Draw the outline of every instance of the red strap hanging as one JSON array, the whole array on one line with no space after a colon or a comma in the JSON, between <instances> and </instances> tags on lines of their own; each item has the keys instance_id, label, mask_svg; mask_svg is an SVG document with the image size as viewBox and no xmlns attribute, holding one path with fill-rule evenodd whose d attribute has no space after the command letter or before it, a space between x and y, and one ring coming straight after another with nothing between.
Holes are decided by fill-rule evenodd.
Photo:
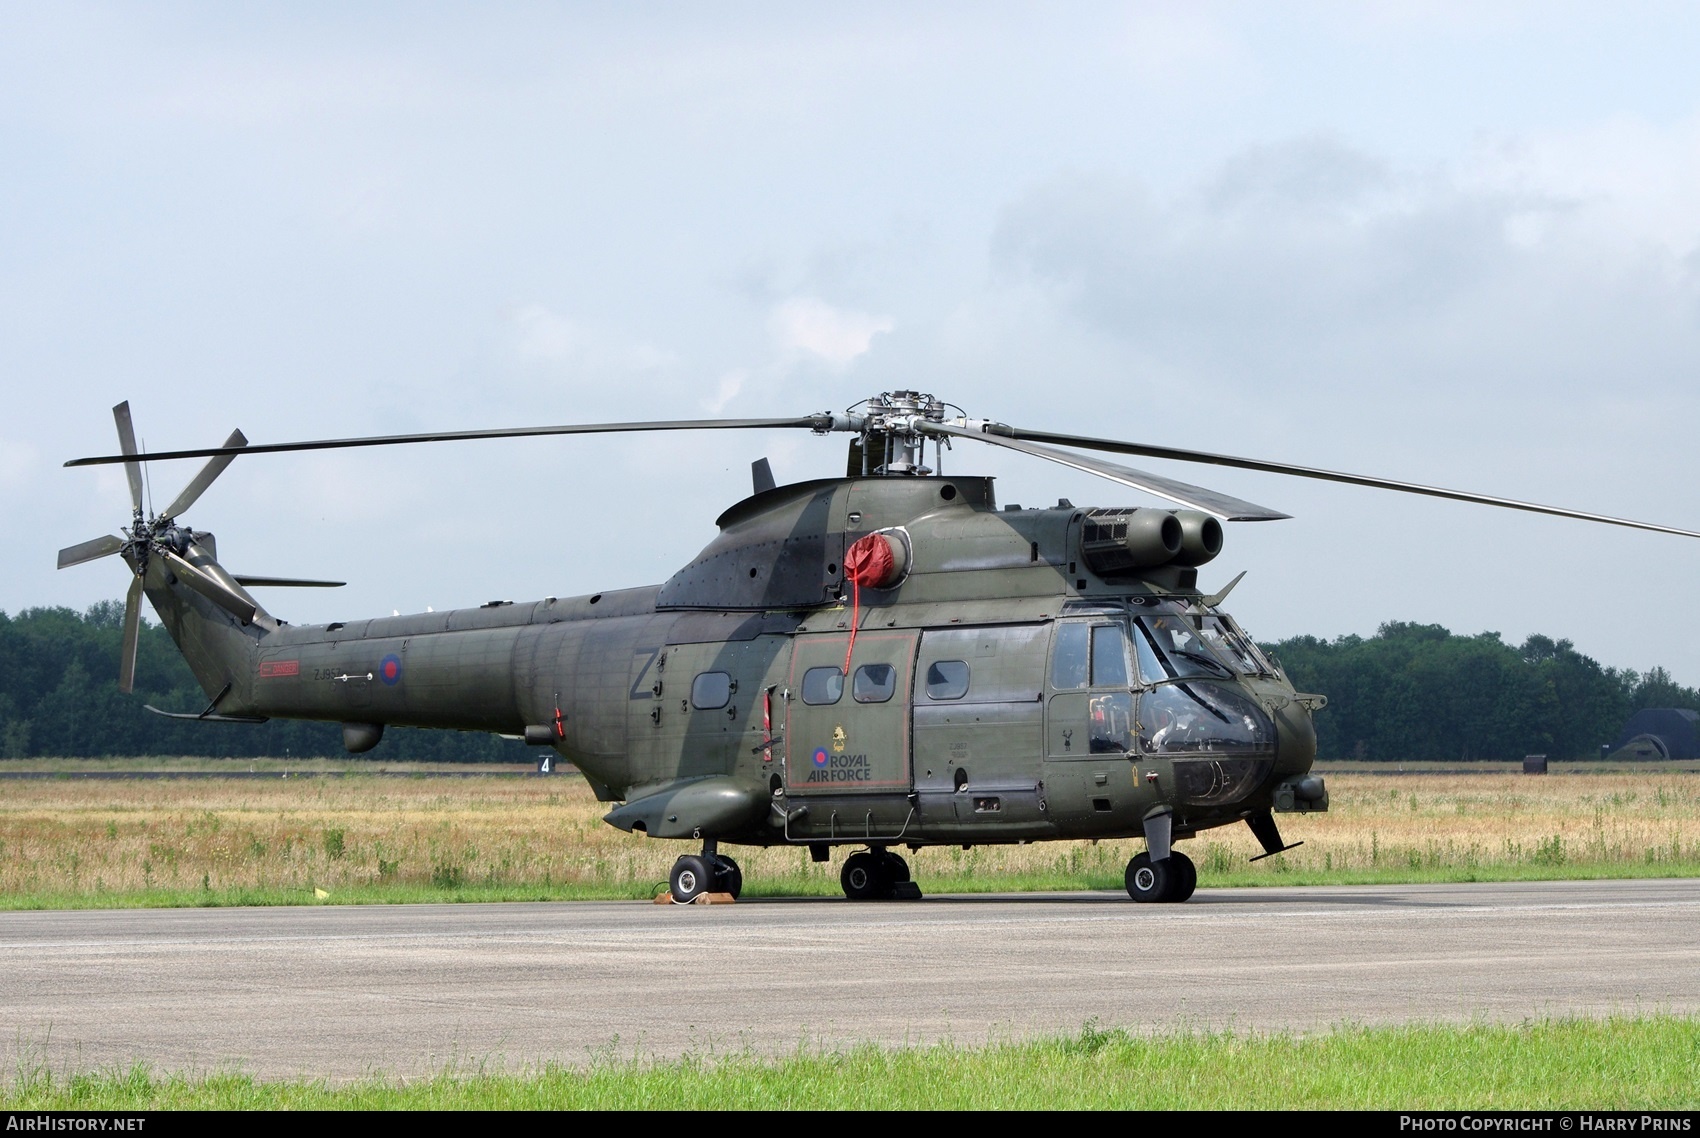
<instances>
[{"instance_id":1,"label":"red strap hanging","mask_svg":"<svg viewBox=\"0 0 1700 1138\"><path fill-rule=\"evenodd\" d=\"M897 575L897 564L890 537L875 533L866 535L854 542L846 552L844 560L844 570L852 585L853 608L843 673L847 678L850 673L850 665L859 624L859 590L864 583L877 588L893 584Z\"/></svg>"}]
</instances>

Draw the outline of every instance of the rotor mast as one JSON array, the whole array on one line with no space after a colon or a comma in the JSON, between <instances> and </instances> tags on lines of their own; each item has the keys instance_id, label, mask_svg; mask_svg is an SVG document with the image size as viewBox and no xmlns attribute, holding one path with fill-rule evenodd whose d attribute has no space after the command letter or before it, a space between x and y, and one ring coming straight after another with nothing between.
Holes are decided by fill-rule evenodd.
<instances>
[{"instance_id":1,"label":"rotor mast","mask_svg":"<svg viewBox=\"0 0 1700 1138\"><path fill-rule=\"evenodd\" d=\"M817 429L816 433L845 432L858 434L863 474L881 476L923 476L936 473L925 465L925 447L929 438L936 441L941 451L948 444L938 431L927 429L928 425L950 422L960 426L968 422L960 416L953 419L947 417L948 404L930 394L912 390L899 390L875 395L843 413L831 413Z\"/></svg>"}]
</instances>

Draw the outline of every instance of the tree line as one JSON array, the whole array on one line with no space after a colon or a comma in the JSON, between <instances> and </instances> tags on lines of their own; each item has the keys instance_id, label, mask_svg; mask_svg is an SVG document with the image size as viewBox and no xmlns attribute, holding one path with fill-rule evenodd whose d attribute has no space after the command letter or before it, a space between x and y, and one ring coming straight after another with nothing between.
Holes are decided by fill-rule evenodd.
<instances>
[{"instance_id":1,"label":"tree line","mask_svg":"<svg viewBox=\"0 0 1700 1138\"><path fill-rule=\"evenodd\" d=\"M1296 637L1263 646L1282 665L1298 690L1327 694L1330 704L1316 716L1320 758L1382 761L1512 759L1534 752L1561 759L1597 756L1632 713L1648 707L1700 709L1700 691L1677 684L1662 667L1643 673L1604 667L1563 641L1536 634L1514 647L1494 633L1457 636L1441 626L1395 622L1382 625L1374 636ZM144 703L172 711L200 711L206 699L163 627L143 622L134 692L127 696L116 689L123 609L118 602L101 602L82 614L67 608L35 608L0 617L0 758L36 756L180 755L305 757L343 754L339 727L334 724L277 720L257 726L174 721L145 711ZM531 761L536 755L521 743L486 734L391 728L369 757L423 761Z\"/></svg>"},{"instance_id":2,"label":"tree line","mask_svg":"<svg viewBox=\"0 0 1700 1138\"><path fill-rule=\"evenodd\" d=\"M1384 623L1373 637L1347 635L1328 641L1304 635L1261 646L1281 664L1298 690L1327 694L1329 706L1315 717L1320 758L1373 760L1428 759L1462 760L1511 759L1540 752L1554 759L1599 757L1601 745L1612 743L1631 714L1645 708L1685 708L1700 711L1700 691L1677 684L1661 666L1642 673L1605 667L1575 649L1571 641L1532 634L1519 647L1505 643L1495 631L1462 637L1438 625Z\"/></svg>"}]
</instances>

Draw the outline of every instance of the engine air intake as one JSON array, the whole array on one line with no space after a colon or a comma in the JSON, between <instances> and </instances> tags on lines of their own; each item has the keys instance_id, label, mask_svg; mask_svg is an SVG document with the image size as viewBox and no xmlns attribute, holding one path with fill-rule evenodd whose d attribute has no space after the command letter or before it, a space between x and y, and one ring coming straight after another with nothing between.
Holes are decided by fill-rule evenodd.
<instances>
[{"instance_id":1,"label":"engine air intake","mask_svg":"<svg viewBox=\"0 0 1700 1138\"><path fill-rule=\"evenodd\" d=\"M1151 509L1131 508L1091 509L1084 520L1081 539L1082 557L1093 572L1101 576L1120 574L1167 564L1183 551L1184 532L1181 520L1173 512Z\"/></svg>"}]
</instances>

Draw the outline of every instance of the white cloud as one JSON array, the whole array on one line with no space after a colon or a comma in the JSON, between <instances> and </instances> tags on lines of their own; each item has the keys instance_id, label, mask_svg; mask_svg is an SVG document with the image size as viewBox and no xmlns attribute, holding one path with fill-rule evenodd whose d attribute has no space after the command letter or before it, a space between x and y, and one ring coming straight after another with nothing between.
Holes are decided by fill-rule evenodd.
<instances>
[{"instance_id":1,"label":"white cloud","mask_svg":"<svg viewBox=\"0 0 1700 1138\"><path fill-rule=\"evenodd\" d=\"M624 385L641 376L652 392L658 390L653 385L664 379L677 379L678 357L667 351L555 311L543 304L529 303L511 312L500 332L506 356L489 362L490 373L481 382L486 392L494 383L533 397L557 398L570 391L584 413L605 414L623 404L629 392Z\"/></svg>"},{"instance_id":2,"label":"white cloud","mask_svg":"<svg viewBox=\"0 0 1700 1138\"><path fill-rule=\"evenodd\" d=\"M717 385L715 395L705 402L705 408L709 413L719 415L726 407L742 391L745 381L750 377L746 369L736 369L723 375Z\"/></svg>"},{"instance_id":3,"label":"white cloud","mask_svg":"<svg viewBox=\"0 0 1700 1138\"><path fill-rule=\"evenodd\" d=\"M890 316L877 316L857 311L833 307L818 299L807 297L794 297L775 306L770 316L770 328L777 346L783 355L814 357L834 370L843 371L858 357L868 352L876 335L893 330L895 323Z\"/></svg>"},{"instance_id":4,"label":"white cloud","mask_svg":"<svg viewBox=\"0 0 1700 1138\"><path fill-rule=\"evenodd\" d=\"M40 461L39 451L31 444L17 439L0 439L0 486L10 487L20 485L33 476Z\"/></svg>"},{"instance_id":5,"label":"white cloud","mask_svg":"<svg viewBox=\"0 0 1700 1138\"><path fill-rule=\"evenodd\" d=\"M522 360L552 363L563 363L576 359L584 349L585 337L572 321L553 312L539 304L530 304L521 307L512 317L513 348Z\"/></svg>"},{"instance_id":6,"label":"white cloud","mask_svg":"<svg viewBox=\"0 0 1700 1138\"><path fill-rule=\"evenodd\" d=\"M1700 240L1700 197L1693 192L1700 179L1700 117L1691 116L1662 128L1639 118L1615 117L1563 130L1551 130L1483 145L1460 170L1460 185L1485 192L1533 195L1567 203L1574 227L1587 230L1599 241L1629 248L1650 242L1679 257L1693 252Z\"/></svg>"},{"instance_id":7,"label":"white cloud","mask_svg":"<svg viewBox=\"0 0 1700 1138\"><path fill-rule=\"evenodd\" d=\"M1639 234L1625 232L1637 191L1662 201L1668 179L1649 176L1630 191L1541 176L1533 161L1495 172L1400 169L1369 153L1331 141L1313 139L1247 149L1189 190L1161 199L1135 178L1081 175L1057 178L1027 194L1003 214L994 243L994 259L1013 284L1037 284L1080 320L1161 360L1188 364L1231 388L1282 382L1290 390L1481 390L1485 381L1503 394L1598 391L1600 379L1634 369L1641 384L1688 390L1700 350L1700 284L1688 258L1694 242L1668 211ZM1666 163L1682 168L1680 148Z\"/></svg>"}]
</instances>

